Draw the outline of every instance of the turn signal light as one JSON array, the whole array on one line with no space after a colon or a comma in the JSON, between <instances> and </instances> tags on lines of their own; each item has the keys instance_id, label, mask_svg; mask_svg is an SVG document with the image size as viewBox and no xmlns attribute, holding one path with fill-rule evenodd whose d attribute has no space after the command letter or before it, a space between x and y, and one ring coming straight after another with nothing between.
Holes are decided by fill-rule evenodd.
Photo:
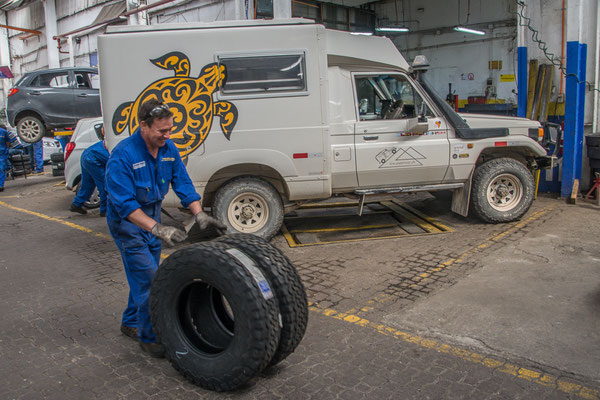
<instances>
[{"instance_id":1,"label":"turn signal light","mask_svg":"<svg viewBox=\"0 0 600 400\"><path fill-rule=\"evenodd\" d=\"M7 96L8 97L12 95L17 93L20 90L17 88L11 88Z\"/></svg>"},{"instance_id":2,"label":"turn signal light","mask_svg":"<svg viewBox=\"0 0 600 400\"><path fill-rule=\"evenodd\" d=\"M66 162L68 158L74 149L75 147L75 143L73 142L68 142L65 148L64 161Z\"/></svg>"}]
</instances>

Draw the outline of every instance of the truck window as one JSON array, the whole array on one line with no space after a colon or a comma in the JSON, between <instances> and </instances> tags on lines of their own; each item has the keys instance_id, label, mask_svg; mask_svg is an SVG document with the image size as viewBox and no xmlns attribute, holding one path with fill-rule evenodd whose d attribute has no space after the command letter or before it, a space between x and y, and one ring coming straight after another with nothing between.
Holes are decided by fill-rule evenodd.
<instances>
[{"instance_id":1,"label":"truck window","mask_svg":"<svg viewBox=\"0 0 600 400\"><path fill-rule=\"evenodd\" d=\"M305 58L304 54L296 54L294 55L278 55L231 57L219 57L219 63L225 65L227 69L227 79L225 85L221 88L221 92L226 95L283 92L297 92L306 90Z\"/></svg>"},{"instance_id":2,"label":"truck window","mask_svg":"<svg viewBox=\"0 0 600 400\"><path fill-rule=\"evenodd\" d=\"M400 75L385 75L379 75L357 76L355 79L360 120L401 119L417 117L420 109L425 103L425 116L433 116L433 114L420 95L406 76Z\"/></svg>"}]
</instances>

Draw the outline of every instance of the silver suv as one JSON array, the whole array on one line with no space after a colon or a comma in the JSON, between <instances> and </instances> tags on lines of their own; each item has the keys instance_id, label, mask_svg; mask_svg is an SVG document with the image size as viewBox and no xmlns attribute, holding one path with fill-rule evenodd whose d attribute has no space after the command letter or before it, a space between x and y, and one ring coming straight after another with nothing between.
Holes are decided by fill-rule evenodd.
<instances>
[{"instance_id":1,"label":"silver suv","mask_svg":"<svg viewBox=\"0 0 600 400\"><path fill-rule=\"evenodd\" d=\"M89 117L97 117L101 115L99 92L99 78L98 71L93 68L59 68L26 73L8 93L6 112L9 124L17 128L18 135L24 142L31 143L39 141L45 134L47 129L73 127L79 119Z\"/></svg>"}]
</instances>

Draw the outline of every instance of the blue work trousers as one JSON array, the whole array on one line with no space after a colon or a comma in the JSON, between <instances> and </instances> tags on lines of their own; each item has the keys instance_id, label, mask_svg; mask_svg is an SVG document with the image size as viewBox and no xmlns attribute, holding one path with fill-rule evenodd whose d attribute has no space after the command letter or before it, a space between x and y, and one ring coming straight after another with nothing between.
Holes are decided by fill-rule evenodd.
<instances>
[{"instance_id":1,"label":"blue work trousers","mask_svg":"<svg viewBox=\"0 0 600 400\"><path fill-rule=\"evenodd\" d=\"M3 188L5 182L7 170L7 162L8 154L0 154L0 188Z\"/></svg>"},{"instance_id":2,"label":"blue work trousers","mask_svg":"<svg viewBox=\"0 0 600 400\"><path fill-rule=\"evenodd\" d=\"M33 158L34 164L32 164L32 168L38 173L43 171L44 167L43 152L43 141L41 140L32 145L33 147Z\"/></svg>"},{"instance_id":3,"label":"blue work trousers","mask_svg":"<svg viewBox=\"0 0 600 400\"><path fill-rule=\"evenodd\" d=\"M94 190L97 186L99 192L100 200L100 212L106 212L107 206L107 199L105 185L105 167L93 163L84 158L81 163L82 172L81 183L77 196L73 199L73 204L80 207L86 202L88 201Z\"/></svg>"},{"instance_id":4,"label":"blue work trousers","mask_svg":"<svg viewBox=\"0 0 600 400\"><path fill-rule=\"evenodd\" d=\"M151 343L156 342L156 337L152 329L149 311L149 297L152 280L160 262L161 246L160 240L153 235L136 227L131 223L125 220L120 223L108 220L109 229L121 254L128 282L130 288L127 307L122 315L122 325L137 328L139 338L142 342ZM132 233L137 234L137 238L131 238ZM139 229L137 233L131 232Z\"/></svg>"}]
</instances>

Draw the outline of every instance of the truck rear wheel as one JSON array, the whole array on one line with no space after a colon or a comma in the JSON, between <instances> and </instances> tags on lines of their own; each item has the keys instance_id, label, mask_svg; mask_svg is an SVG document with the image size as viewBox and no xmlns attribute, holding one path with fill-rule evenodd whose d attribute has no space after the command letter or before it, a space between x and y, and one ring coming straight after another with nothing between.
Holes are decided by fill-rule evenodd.
<instances>
[{"instance_id":1,"label":"truck rear wheel","mask_svg":"<svg viewBox=\"0 0 600 400\"><path fill-rule=\"evenodd\" d=\"M159 341L165 348L166 356L170 363L190 381L206 389L219 391L232 390L242 385L264 369L269 363L278 346L280 332L278 304L268 282L251 258L234 246L225 243L205 242L181 249L169 256L159 267L152 283L150 298L150 310L152 325Z\"/></svg>"},{"instance_id":2,"label":"truck rear wheel","mask_svg":"<svg viewBox=\"0 0 600 400\"><path fill-rule=\"evenodd\" d=\"M533 177L530 171L520 162L510 158L499 158L488 161L476 168L474 175L471 196L472 209L479 218L487 222L494 223L510 222L520 218L529 210L534 198L535 186Z\"/></svg>"},{"instance_id":3,"label":"truck rear wheel","mask_svg":"<svg viewBox=\"0 0 600 400\"><path fill-rule=\"evenodd\" d=\"M305 334L308 321L308 303L306 293L301 280L295 268L289 259L278 249L259 237L249 234L232 234L219 237L216 241L232 245L251 257L265 275L272 287L278 302L282 322L279 345L269 365L275 365L294 352Z\"/></svg>"},{"instance_id":4,"label":"truck rear wheel","mask_svg":"<svg viewBox=\"0 0 600 400\"><path fill-rule=\"evenodd\" d=\"M26 116L19 120L17 124L17 134L21 140L27 143L35 143L41 140L45 133L45 127L43 123L37 118L33 116Z\"/></svg>"},{"instance_id":5,"label":"truck rear wheel","mask_svg":"<svg viewBox=\"0 0 600 400\"><path fill-rule=\"evenodd\" d=\"M253 177L238 177L225 184L217 191L213 205L212 215L228 226L227 233L250 233L268 240L274 236L279 230L283 221L283 206L281 197L275 188L269 183L261 179Z\"/></svg>"}]
</instances>

